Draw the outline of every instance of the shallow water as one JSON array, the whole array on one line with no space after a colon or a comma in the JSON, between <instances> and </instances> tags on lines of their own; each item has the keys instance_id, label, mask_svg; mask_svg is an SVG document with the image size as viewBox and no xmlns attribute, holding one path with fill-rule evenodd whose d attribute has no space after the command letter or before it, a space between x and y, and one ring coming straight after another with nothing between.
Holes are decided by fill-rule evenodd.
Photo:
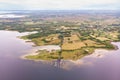
<instances>
[{"instance_id":1,"label":"shallow water","mask_svg":"<svg viewBox=\"0 0 120 80\"><path fill-rule=\"evenodd\" d=\"M77 61L62 61L61 64L61 68L59 68L51 64L48 64L40 61L36 62L29 60L24 60L19 57L28 53L26 52L28 51L35 48L31 46L34 44L30 43L26 43L25 41L15 37L20 36L25 34L27 33L21 33L9 31L0 31L0 80L120 80L120 49L117 50L108 51L106 50L100 50L94 51L96 52L91 55L89 55ZM120 48L120 42L115 42L117 43L112 43L118 46Z\"/></svg>"}]
</instances>

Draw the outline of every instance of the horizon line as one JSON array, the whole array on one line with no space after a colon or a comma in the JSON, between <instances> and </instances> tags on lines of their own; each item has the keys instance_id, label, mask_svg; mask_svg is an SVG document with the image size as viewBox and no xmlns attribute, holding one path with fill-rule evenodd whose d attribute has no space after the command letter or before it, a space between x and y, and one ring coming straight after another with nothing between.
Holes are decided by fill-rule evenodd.
<instances>
[{"instance_id":1,"label":"horizon line","mask_svg":"<svg viewBox=\"0 0 120 80\"><path fill-rule=\"evenodd\" d=\"M9 9L7 10L0 10L1 11L120 11L120 10L116 9L111 9L113 10L108 9L104 10L106 9L70 9L72 10L68 9L61 9L58 10L56 9L57 10L47 9L41 10L43 9L33 10L35 9L31 10L29 9L23 10L25 9L21 10L23 9L18 10L16 9L17 10L11 9L12 10Z\"/></svg>"}]
</instances>

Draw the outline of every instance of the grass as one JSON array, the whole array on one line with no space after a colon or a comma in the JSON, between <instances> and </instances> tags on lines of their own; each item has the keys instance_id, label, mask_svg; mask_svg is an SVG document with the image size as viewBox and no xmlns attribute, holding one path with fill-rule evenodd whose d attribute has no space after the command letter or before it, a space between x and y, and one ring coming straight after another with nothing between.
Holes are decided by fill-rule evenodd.
<instances>
[{"instance_id":1,"label":"grass","mask_svg":"<svg viewBox=\"0 0 120 80\"><path fill-rule=\"evenodd\" d=\"M57 45L61 42L60 41L58 38L58 34L51 34L51 35L44 37L40 37L29 39L37 46L50 45ZM28 35L26 36L22 36L21 39L27 40L28 39Z\"/></svg>"},{"instance_id":2,"label":"grass","mask_svg":"<svg viewBox=\"0 0 120 80\"><path fill-rule=\"evenodd\" d=\"M65 43L62 45L62 49L65 50L71 50L80 49L80 48L85 46L86 45L82 42L81 41L77 42L69 43Z\"/></svg>"},{"instance_id":3,"label":"grass","mask_svg":"<svg viewBox=\"0 0 120 80\"><path fill-rule=\"evenodd\" d=\"M63 50L62 52L62 56L61 54L62 58L62 59L69 60L76 60L81 58L85 56L85 55L89 55L89 54L93 53L95 48L89 48L85 47L80 49L74 50ZM27 59L40 60L51 60L58 59L59 51L55 51L49 52L45 50L41 50L37 52L39 53L36 55L30 55L26 56Z\"/></svg>"},{"instance_id":4,"label":"grass","mask_svg":"<svg viewBox=\"0 0 120 80\"><path fill-rule=\"evenodd\" d=\"M58 57L58 51L53 52L49 52L45 50L41 50L36 52L39 54L35 55L29 55L25 57L28 59L32 59L35 60L33 59L38 60L51 60L59 58Z\"/></svg>"},{"instance_id":5,"label":"grass","mask_svg":"<svg viewBox=\"0 0 120 80\"><path fill-rule=\"evenodd\" d=\"M84 37L84 36L79 35L79 37L77 34L73 34L69 37L64 37L64 39L61 49L62 49L62 53L61 58L67 60L76 60L81 58L94 52L95 49L101 48L110 49L114 49L114 47L110 42L111 39L108 38L113 38L114 35L114 40L116 40L117 39L115 35L118 35L115 33L111 34L106 37L105 33L101 33L101 35L99 37L94 35L85 37L86 38L87 39L81 40L81 37ZM48 36L42 37L40 37L31 39L33 43L34 42L37 46L45 45L49 45L58 44L59 46L60 42L60 39L57 37L60 35L56 34L53 34ZM59 51L55 51L49 52L45 50L41 50L43 51L38 51L38 54L36 55L30 55L26 56L27 59L40 60L51 60L58 59L59 55Z\"/></svg>"}]
</instances>

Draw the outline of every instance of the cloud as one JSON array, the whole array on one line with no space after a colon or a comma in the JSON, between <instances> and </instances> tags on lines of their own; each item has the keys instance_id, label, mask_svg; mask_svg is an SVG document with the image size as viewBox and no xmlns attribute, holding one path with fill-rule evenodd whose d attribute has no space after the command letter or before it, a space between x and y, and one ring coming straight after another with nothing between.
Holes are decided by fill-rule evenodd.
<instances>
[{"instance_id":1,"label":"cloud","mask_svg":"<svg viewBox=\"0 0 120 80\"><path fill-rule=\"evenodd\" d=\"M21 5L22 9L24 7L26 9L86 9L98 7L99 4L99 8L101 7L105 7L106 4L107 5L109 6L106 6L107 9L116 8L116 5L120 5L118 3L120 2L117 0L2 0L1 2L0 0L0 5L1 3L12 4L11 6L14 5L12 6L17 5L20 7Z\"/></svg>"}]
</instances>

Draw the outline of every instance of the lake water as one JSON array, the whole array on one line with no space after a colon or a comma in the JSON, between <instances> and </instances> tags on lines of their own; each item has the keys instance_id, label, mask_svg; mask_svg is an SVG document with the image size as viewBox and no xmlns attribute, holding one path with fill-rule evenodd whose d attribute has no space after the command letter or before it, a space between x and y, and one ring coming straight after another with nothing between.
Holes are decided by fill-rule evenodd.
<instances>
[{"instance_id":1,"label":"lake water","mask_svg":"<svg viewBox=\"0 0 120 80\"><path fill-rule=\"evenodd\" d=\"M23 18L27 16L25 15L21 15L9 14L0 14L0 18Z\"/></svg>"},{"instance_id":2,"label":"lake water","mask_svg":"<svg viewBox=\"0 0 120 80\"><path fill-rule=\"evenodd\" d=\"M61 64L60 68L56 67L56 66L51 64L38 61L37 62L30 60L26 60L19 58L23 55L27 54L28 52L29 51L33 49L34 47L31 46L34 44L30 43L26 43L25 41L15 37L27 34L25 33L21 33L9 31L0 31L0 80L120 80L120 49L116 50L106 51L108 50L97 50L91 55L85 57L79 60L75 61L62 61ZM117 43L112 43L120 48L120 42L115 42ZM39 48L41 48L40 46ZM49 46L48 48L50 48Z\"/></svg>"}]
</instances>

